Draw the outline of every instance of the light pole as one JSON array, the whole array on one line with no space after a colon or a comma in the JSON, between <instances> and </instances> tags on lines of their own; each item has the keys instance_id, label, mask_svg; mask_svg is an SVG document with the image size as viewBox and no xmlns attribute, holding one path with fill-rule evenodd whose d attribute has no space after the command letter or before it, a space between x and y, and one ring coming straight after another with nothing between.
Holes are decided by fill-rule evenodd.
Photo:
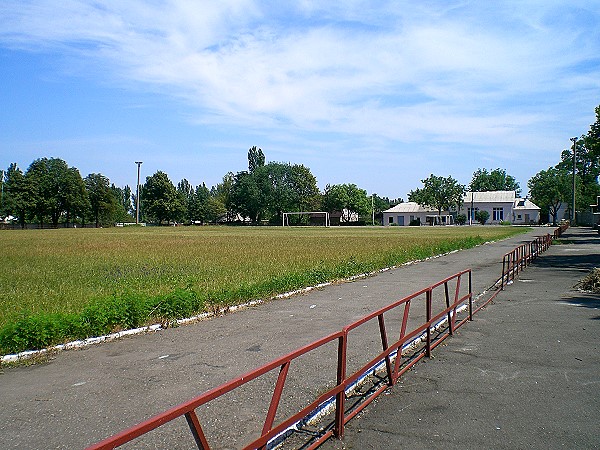
<instances>
[{"instance_id":1,"label":"light pole","mask_svg":"<svg viewBox=\"0 0 600 450\"><path fill-rule=\"evenodd\" d=\"M371 197L372 201L372 224L374 227L375 223L375 219L374 202L374 194L375 196L374 192Z\"/></svg>"},{"instance_id":2,"label":"light pole","mask_svg":"<svg viewBox=\"0 0 600 450\"><path fill-rule=\"evenodd\" d=\"M575 211L576 205L576 147L577 137L569 138L573 143L573 170L572 179L573 183L572 202L572 226L576 225L576 215Z\"/></svg>"},{"instance_id":3,"label":"light pole","mask_svg":"<svg viewBox=\"0 0 600 450\"><path fill-rule=\"evenodd\" d=\"M472 190L471 193L471 205L469 217L469 225L472 225L473 223L474 213L473 209L474 203L474 194Z\"/></svg>"},{"instance_id":4,"label":"light pole","mask_svg":"<svg viewBox=\"0 0 600 450\"><path fill-rule=\"evenodd\" d=\"M136 161L135 164L137 164L137 179L136 200L136 225L139 224L139 213L140 199L139 195L140 179L140 167L143 162L139 161Z\"/></svg>"},{"instance_id":5,"label":"light pole","mask_svg":"<svg viewBox=\"0 0 600 450\"><path fill-rule=\"evenodd\" d=\"M0 179L1 186L0 203L0 213L2 213L3 201L4 187L4 183L5 173L3 169L2 171L2 176Z\"/></svg>"}]
</instances>

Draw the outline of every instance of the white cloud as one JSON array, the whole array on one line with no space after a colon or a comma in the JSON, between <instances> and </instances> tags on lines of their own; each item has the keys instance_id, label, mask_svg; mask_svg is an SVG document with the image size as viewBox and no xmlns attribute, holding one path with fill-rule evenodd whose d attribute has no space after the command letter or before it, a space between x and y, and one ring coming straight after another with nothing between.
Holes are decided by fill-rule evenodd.
<instances>
[{"instance_id":1,"label":"white cloud","mask_svg":"<svg viewBox=\"0 0 600 450\"><path fill-rule=\"evenodd\" d=\"M596 26L581 26L584 15L588 24L600 19L598 8L593 1L557 2L381 2L366 1L322 2L306 0L290 5L272 1L233 0L192 2L181 0L157 2L136 1L99 3L88 1L4 1L0 7L0 45L36 51L56 51L87 62L85 75L171 94L194 106L191 122L242 127L272 135L290 135L305 139L307 133L330 134L370 142L375 138L382 147L395 142L460 143L466 146L523 148L544 138L530 130L548 131L549 123L557 123L566 111L550 111L543 103L550 100L558 110L570 102L569 96L598 96L600 33Z\"/></svg>"}]
</instances>

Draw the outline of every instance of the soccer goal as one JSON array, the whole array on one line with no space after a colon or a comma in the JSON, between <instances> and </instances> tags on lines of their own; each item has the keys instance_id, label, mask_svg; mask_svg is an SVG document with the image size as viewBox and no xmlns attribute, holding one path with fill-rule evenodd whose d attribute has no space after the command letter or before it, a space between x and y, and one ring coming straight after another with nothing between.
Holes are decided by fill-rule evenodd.
<instances>
[{"instance_id":1,"label":"soccer goal","mask_svg":"<svg viewBox=\"0 0 600 450\"><path fill-rule=\"evenodd\" d=\"M329 212L323 211L311 212L283 212L282 225L285 226L290 226L289 221L289 215L297 216L308 215L309 217L324 216L325 220L324 221L324 227L330 227L330 223Z\"/></svg>"}]
</instances>

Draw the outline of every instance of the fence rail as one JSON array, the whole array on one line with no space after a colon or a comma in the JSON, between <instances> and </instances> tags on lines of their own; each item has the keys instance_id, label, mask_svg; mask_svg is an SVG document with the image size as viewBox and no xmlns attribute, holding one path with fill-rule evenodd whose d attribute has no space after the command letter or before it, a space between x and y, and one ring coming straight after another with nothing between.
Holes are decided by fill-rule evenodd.
<instances>
[{"instance_id":1,"label":"fence rail","mask_svg":"<svg viewBox=\"0 0 600 450\"><path fill-rule=\"evenodd\" d=\"M345 424L354 417L382 392L397 381L405 372L422 358L430 356L433 349L465 323L473 319L473 315L486 305L512 280L569 227L567 223L549 234L515 248L504 256L499 288L490 299L473 310L472 277L471 269L464 270L399 300L360 319L331 334L219 386L130 428L91 446L87 450L111 449L120 446L181 417L185 418L198 449L209 450L211 446L196 409L250 382L278 370L278 374L270 396L269 406L258 438L246 444L244 449L265 449L297 424L319 411L333 407L333 419L302 448L314 449L332 436L343 437ZM334 380L330 380L335 387L328 389L295 413L275 424L284 388L294 361L329 344L337 345L337 368ZM373 333L380 344L380 349L356 368L349 370L349 338L360 331ZM372 383L365 395L353 396L359 385ZM390 338L389 323L394 324L397 338Z\"/></svg>"},{"instance_id":2,"label":"fence rail","mask_svg":"<svg viewBox=\"0 0 600 450\"><path fill-rule=\"evenodd\" d=\"M540 254L548 249L554 240L559 238L569 226L567 222L554 230L552 234L549 233L517 247L510 252L504 255L503 260L502 273L500 281L500 288L503 290L506 285L515 279L518 274L533 262Z\"/></svg>"},{"instance_id":3,"label":"fence rail","mask_svg":"<svg viewBox=\"0 0 600 450\"><path fill-rule=\"evenodd\" d=\"M185 418L198 448L208 450L211 446L195 410L213 400L273 371L278 370L277 380L271 393L269 407L260 432L260 437L247 444L244 448L251 449L267 448L268 444L292 426L315 411L330 405L334 405L334 423L305 448L315 448L331 436L343 437L345 424L386 388L394 384L405 371L423 357L428 356L439 343L468 320L472 319L471 313L458 321L460 309L472 311L471 269L456 274L370 314L338 331L290 353L149 419L137 425L93 445L88 449L110 449L120 446L180 417ZM292 363L301 356L337 341L337 372L333 387L320 395L296 413L275 424L275 420L282 398L282 394ZM359 328L372 326L374 322L381 345L380 350L365 363L348 375L348 337ZM381 362L385 366L382 385L358 402L348 406L346 401L362 378L375 374ZM386 319L395 314L393 320L399 325L397 338L390 344L390 334L386 326ZM415 348L406 348L406 344L420 337L422 342Z\"/></svg>"}]
</instances>

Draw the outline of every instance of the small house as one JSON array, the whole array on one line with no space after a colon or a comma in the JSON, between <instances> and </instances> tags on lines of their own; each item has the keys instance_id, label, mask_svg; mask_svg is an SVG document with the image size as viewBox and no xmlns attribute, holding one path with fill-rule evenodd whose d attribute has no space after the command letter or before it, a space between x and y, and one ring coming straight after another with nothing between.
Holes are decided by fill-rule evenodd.
<instances>
[{"instance_id":1,"label":"small house","mask_svg":"<svg viewBox=\"0 0 600 450\"><path fill-rule=\"evenodd\" d=\"M486 192L468 192L463 196L461 209L457 212L443 211L439 215L437 210L424 207L415 202L401 203L383 212L384 226L395 225L399 226L416 225L454 225L455 214L465 214L467 218L467 223L477 223L475 216L478 211L487 211L489 215L488 224L499 224L505 222L517 225L528 225L540 223L540 208L528 199L517 197L515 191L490 191Z\"/></svg>"},{"instance_id":2,"label":"small house","mask_svg":"<svg viewBox=\"0 0 600 450\"><path fill-rule=\"evenodd\" d=\"M420 225L447 225L455 223L453 217L446 211L442 211L441 216L436 209L426 208L415 202L405 202L397 205L383 212L383 222L384 226L396 225L397 226Z\"/></svg>"},{"instance_id":3,"label":"small house","mask_svg":"<svg viewBox=\"0 0 600 450\"><path fill-rule=\"evenodd\" d=\"M487 211L490 215L487 223L494 224L498 224L505 222L524 225L537 224L540 218L540 208L528 199L517 197L515 191L488 191L486 192L467 192L463 198L463 206L461 210L466 210L467 220L471 220L472 223L476 222L475 215L478 211Z\"/></svg>"}]
</instances>

